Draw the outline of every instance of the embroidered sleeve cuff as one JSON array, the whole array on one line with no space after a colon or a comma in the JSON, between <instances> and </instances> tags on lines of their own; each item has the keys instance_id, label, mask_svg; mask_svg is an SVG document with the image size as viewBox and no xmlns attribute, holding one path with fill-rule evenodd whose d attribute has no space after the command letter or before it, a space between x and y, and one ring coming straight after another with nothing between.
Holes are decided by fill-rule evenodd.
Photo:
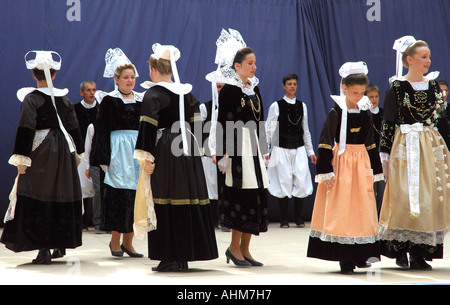
<instances>
[{"instance_id":1,"label":"embroidered sleeve cuff","mask_svg":"<svg viewBox=\"0 0 450 305\"><path fill-rule=\"evenodd\" d=\"M30 158L26 156L15 154L11 156L8 162L10 164L16 166L20 165L24 165L28 167L30 167L32 162Z\"/></svg>"}]
</instances>

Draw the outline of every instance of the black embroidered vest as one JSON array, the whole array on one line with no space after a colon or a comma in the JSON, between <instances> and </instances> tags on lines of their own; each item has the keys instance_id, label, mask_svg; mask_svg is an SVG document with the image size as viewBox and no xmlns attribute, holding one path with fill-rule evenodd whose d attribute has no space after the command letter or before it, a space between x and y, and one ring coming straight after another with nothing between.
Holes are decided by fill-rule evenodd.
<instances>
[{"instance_id":1,"label":"black embroidered vest","mask_svg":"<svg viewBox=\"0 0 450 305\"><path fill-rule=\"evenodd\" d=\"M304 131L302 126L303 114L303 104L301 101L297 100L295 104L290 104L283 99L277 101L279 109L278 123L279 137L279 147L291 149L300 147L304 145L303 137Z\"/></svg>"}]
</instances>

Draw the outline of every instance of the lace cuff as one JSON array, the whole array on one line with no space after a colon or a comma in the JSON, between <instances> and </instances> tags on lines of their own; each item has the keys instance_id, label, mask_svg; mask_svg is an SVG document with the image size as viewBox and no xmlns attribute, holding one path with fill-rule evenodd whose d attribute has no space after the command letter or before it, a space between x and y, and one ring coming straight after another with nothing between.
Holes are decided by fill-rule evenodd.
<instances>
[{"instance_id":1,"label":"lace cuff","mask_svg":"<svg viewBox=\"0 0 450 305\"><path fill-rule=\"evenodd\" d=\"M335 176L334 172L329 172L331 173L321 174L317 174L315 177L315 182L317 183L321 183L327 180L329 180Z\"/></svg>"},{"instance_id":2,"label":"lace cuff","mask_svg":"<svg viewBox=\"0 0 450 305\"><path fill-rule=\"evenodd\" d=\"M384 174L381 173L379 174L374 175L373 180L374 178L374 182L383 181L385 180Z\"/></svg>"},{"instance_id":3,"label":"lace cuff","mask_svg":"<svg viewBox=\"0 0 450 305\"><path fill-rule=\"evenodd\" d=\"M28 167L30 167L32 162L31 158L21 155L15 154L11 156L8 162L10 164L16 166L20 165L24 165Z\"/></svg>"},{"instance_id":4,"label":"lace cuff","mask_svg":"<svg viewBox=\"0 0 450 305\"><path fill-rule=\"evenodd\" d=\"M136 159L143 160L147 160L153 163L154 163L155 159L153 155L150 153L146 151L140 149L136 149L134 152L134 156L132 156Z\"/></svg>"}]
</instances>

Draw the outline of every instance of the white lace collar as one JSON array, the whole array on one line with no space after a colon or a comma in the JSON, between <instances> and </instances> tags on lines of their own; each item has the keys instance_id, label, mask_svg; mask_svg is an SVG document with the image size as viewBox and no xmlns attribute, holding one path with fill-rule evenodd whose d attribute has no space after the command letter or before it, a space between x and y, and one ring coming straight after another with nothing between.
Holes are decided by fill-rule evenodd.
<instances>
[{"instance_id":1,"label":"white lace collar","mask_svg":"<svg viewBox=\"0 0 450 305\"><path fill-rule=\"evenodd\" d=\"M135 92L133 89L134 97L129 99L123 97L123 96L117 89L113 91L106 94L112 97L119 98L126 104L130 104L138 102L142 102L143 97L143 93L141 93Z\"/></svg>"},{"instance_id":2,"label":"white lace collar","mask_svg":"<svg viewBox=\"0 0 450 305\"><path fill-rule=\"evenodd\" d=\"M165 88L177 95L183 95L187 94L191 92L193 88L191 84L173 83L166 82L160 81L162 82L155 83L151 81L146 81L140 84L142 85L140 86L147 90L155 86L160 86Z\"/></svg>"},{"instance_id":3,"label":"white lace collar","mask_svg":"<svg viewBox=\"0 0 450 305\"><path fill-rule=\"evenodd\" d=\"M37 90L45 94L46 95L50 96L50 93L49 88L41 88L29 87L25 87L20 89L17 91L17 97L22 103L25 97L25 96L34 91ZM53 88L53 92L55 97L61 97L66 96L69 92L68 88L62 89Z\"/></svg>"}]
</instances>

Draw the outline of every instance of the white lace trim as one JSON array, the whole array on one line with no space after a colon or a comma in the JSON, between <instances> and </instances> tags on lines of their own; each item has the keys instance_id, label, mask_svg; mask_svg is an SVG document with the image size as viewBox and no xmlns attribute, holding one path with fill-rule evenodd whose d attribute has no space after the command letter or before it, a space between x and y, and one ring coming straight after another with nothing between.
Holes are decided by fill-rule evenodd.
<instances>
[{"instance_id":1,"label":"white lace trim","mask_svg":"<svg viewBox=\"0 0 450 305\"><path fill-rule=\"evenodd\" d=\"M134 152L134 156L132 156L136 159L145 160L151 161L149 162L154 162L155 159L153 155L150 153L140 149L136 149Z\"/></svg>"},{"instance_id":2,"label":"white lace trim","mask_svg":"<svg viewBox=\"0 0 450 305\"><path fill-rule=\"evenodd\" d=\"M147 237L147 233L153 230L157 230L157 220L156 213L154 207L153 197L151 187L151 183L150 179L151 175L144 174L139 178L143 179L144 189L145 193L146 203L148 210L147 218L135 221L133 225L134 235L137 239L143 240Z\"/></svg>"},{"instance_id":3,"label":"white lace trim","mask_svg":"<svg viewBox=\"0 0 450 305\"><path fill-rule=\"evenodd\" d=\"M51 129L44 129L40 130L37 130L34 137L32 147L32 151L35 151L45 139L48 134L50 130Z\"/></svg>"},{"instance_id":4,"label":"white lace trim","mask_svg":"<svg viewBox=\"0 0 450 305\"><path fill-rule=\"evenodd\" d=\"M14 166L23 165L30 167L32 162L31 158L21 155L15 154L11 156L8 162L10 164Z\"/></svg>"},{"instance_id":5,"label":"white lace trim","mask_svg":"<svg viewBox=\"0 0 450 305\"><path fill-rule=\"evenodd\" d=\"M335 176L334 172L329 172L331 173L323 174L317 174L315 177L315 182L317 183L321 183L325 181L329 180Z\"/></svg>"},{"instance_id":6,"label":"white lace trim","mask_svg":"<svg viewBox=\"0 0 450 305\"><path fill-rule=\"evenodd\" d=\"M383 181L385 180L384 174L381 173L379 174L374 175L373 180L374 178L374 182Z\"/></svg>"},{"instance_id":7,"label":"white lace trim","mask_svg":"<svg viewBox=\"0 0 450 305\"><path fill-rule=\"evenodd\" d=\"M401 242L405 242L409 241L415 244L424 244L432 246L436 246L438 244L443 244L445 235L449 229L448 227L444 229L433 232L423 232L414 230L402 229L388 229L387 227L380 224L379 229L378 238L381 240L395 240Z\"/></svg>"},{"instance_id":8,"label":"white lace trim","mask_svg":"<svg viewBox=\"0 0 450 305\"><path fill-rule=\"evenodd\" d=\"M325 242L329 242L343 244L347 245L356 244L370 244L375 243L378 239L377 235L370 236L356 237L337 236L335 235L326 234L322 232L314 230L310 230L310 237L318 238L322 241Z\"/></svg>"}]
</instances>

